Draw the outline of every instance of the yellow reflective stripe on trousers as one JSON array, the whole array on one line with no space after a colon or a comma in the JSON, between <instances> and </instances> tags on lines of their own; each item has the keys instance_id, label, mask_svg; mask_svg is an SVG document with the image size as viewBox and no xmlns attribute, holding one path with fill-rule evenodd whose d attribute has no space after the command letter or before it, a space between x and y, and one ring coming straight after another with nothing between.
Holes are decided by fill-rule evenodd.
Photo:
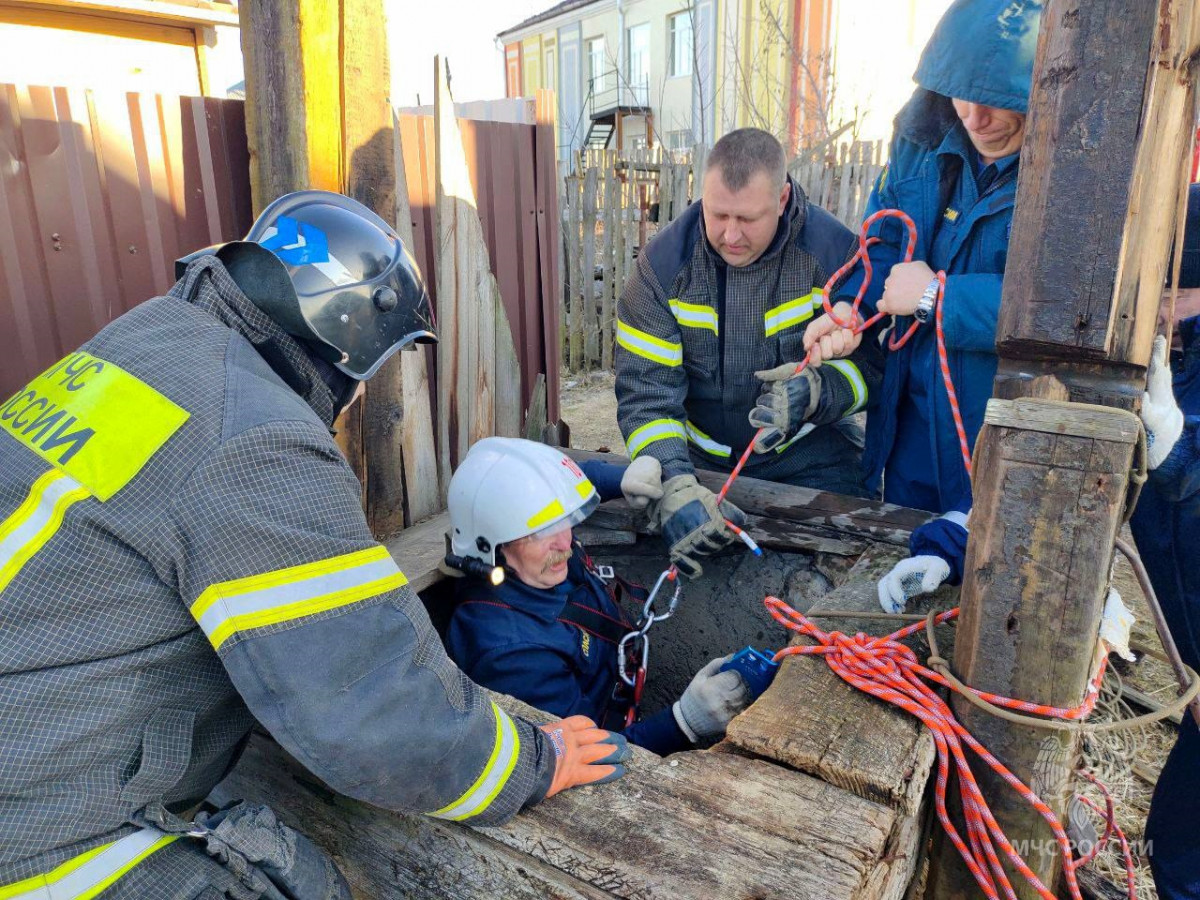
<instances>
[{"instance_id":1,"label":"yellow reflective stripe on trousers","mask_svg":"<svg viewBox=\"0 0 1200 900\"><path fill-rule=\"evenodd\" d=\"M515 725L509 716L492 702L491 706L496 722L496 733L493 751L479 777L458 800L428 815L453 821L460 821L484 812L504 787L515 766L520 754L520 739Z\"/></svg>"},{"instance_id":2,"label":"yellow reflective stripe on trousers","mask_svg":"<svg viewBox=\"0 0 1200 900\"><path fill-rule=\"evenodd\" d=\"M720 457L729 458L732 454L732 447L721 444L710 437L693 424L689 422L684 425L689 440L707 453Z\"/></svg>"},{"instance_id":3,"label":"yellow reflective stripe on trousers","mask_svg":"<svg viewBox=\"0 0 1200 900\"><path fill-rule=\"evenodd\" d=\"M640 452L648 445L654 441L673 438L686 439L686 435L683 423L677 420L669 419L659 419L650 422L638 428L631 434L626 443L631 459L635 459Z\"/></svg>"},{"instance_id":4,"label":"yellow reflective stripe on trousers","mask_svg":"<svg viewBox=\"0 0 1200 900\"><path fill-rule=\"evenodd\" d=\"M868 391L864 377L856 364L846 359L837 359L833 360L826 360L823 364L838 371L845 377L853 392L854 402L852 406L844 415L855 413L865 407L868 399Z\"/></svg>"},{"instance_id":5,"label":"yellow reflective stripe on trousers","mask_svg":"<svg viewBox=\"0 0 1200 900\"><path fill-rule=\"evenodd\" d=\"M676 367L682 364L683 354L682 345L659 338L642 331L619 320L617 326L617 341L619 345L634 354L666 366Z\"/></svg>"},{"instance_id":6,"label":"yellow reflective stripe on trousers","mask_svg":"<svg viewBox=\"0 0 1200 900\"><path fill-rule=\"evenodd\" d=\"M60 527L67 509L73 504L90 496L90 492L68 476L56 469L51 469L34 481L29 494L17 510L0 524L0 593L6 588L29 560L50 540Z\"/></svg>"},{"instance_id":7,"label":"yellow reflective stripe on trousers","mask_svg":"<svg viewBox=\"0 0 1200 900\"><path fill-rule=\"evenodd\" d=\"M821 308L823 289L816 288L808 294L767 310L764 315L765 336L770 337L781 331L799 324L812 318L815 310Z\"/></svg>"},{"instance_id":8,"label":"yellow reflective stripe on trousers","mask_svg":"<svg viewBox=\"0 0 1200 900\"><path fill-rule=\"evenodd\" d=\"M678 324L682 326L711 330L713 334L718 334L718 321L716 309L705 304L696 304L686 303L676 299L669 299L668 304Z\"/></svg>"},{"instance_id":9,"label":"yellow reflective stripe on trousers","mask_svg":"<svg viewBox=\"0 0 1200 900\"><path fill-rule=\"evenodd\" d=\"M408 584L407 579L398 568L385 547L376 546L360 551L286 569L210 585L191 606L191 613L217 650L233 633L294 620L358 602Z\"/></svg>"},{"instance_id":10,"label":"yellow reflective stripe on trousers","mask_svg":"<svg viewBox=\"0 0 1200 900\"><path fill-rule=\"evenodd\" d=\"M100 894L147 857L176 840L178 836L165 834L157 829L145 828L109 844L92 849L60 865L50 872L6 886L0 886L0 900L90 900Z\"/></svg>"}]
</instances>

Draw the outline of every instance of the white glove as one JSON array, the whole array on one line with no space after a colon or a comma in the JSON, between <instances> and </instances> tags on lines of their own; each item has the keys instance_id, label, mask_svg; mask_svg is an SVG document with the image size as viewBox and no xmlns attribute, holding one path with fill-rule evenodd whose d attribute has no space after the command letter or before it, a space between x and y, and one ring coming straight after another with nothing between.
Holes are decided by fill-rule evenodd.
<instances>
[{"instance_id":1,"label":"white glove","mask_svg":"<svg viewBox=\"0 0 1200 900\"><path fill-rule=\"evenodd\" d=\"M950 575L950 564L945 560L935 555L922 555L908 558L897 563L892 570L878 582L878 594L881 607L886 612L896 614L904 611L908 599L923 593L933 593Z\"/></svg>"},{"instance_id":2,"label":"white glove","mask_svg":"<svg viewBox=\"0 0 1200 900\"><path fill-rule=\"evenodd\" d=\"M724 734L729 721L749 705L750 698L748 687L740 674L735 670L720 671L721 666L729 660L731 656L713 659L697 673L672 709L676 722L692 743Z\"/></svg>"},{"instance_id":3,"label":"white glove","mask_svg":"<svg viewBox=\"0 0 1200 900\"><path fill-rule=\"evenodd\" d=\"M645 455L634 460L626 469L621 480L620 489L629 505L637 509L645 509L651 501L661 499L663 495L661 462L653 456Z\"/></svg>"},{"instance_id":4,"label":"white glove","mask_svg":"<svg viewBox=\"0 0 1200 900\"><path fill-rule=\"evenodd\" d=\"M1140 413L1147 435L1149 469L1154 470L1166 460L1182 433L1185 419L1174 398L1171 371L1167 359L1167 345L1165 336L1159 335L1154 341L1147 379L1147 389L1144 394Z\"/></svg>"}]
</instances>

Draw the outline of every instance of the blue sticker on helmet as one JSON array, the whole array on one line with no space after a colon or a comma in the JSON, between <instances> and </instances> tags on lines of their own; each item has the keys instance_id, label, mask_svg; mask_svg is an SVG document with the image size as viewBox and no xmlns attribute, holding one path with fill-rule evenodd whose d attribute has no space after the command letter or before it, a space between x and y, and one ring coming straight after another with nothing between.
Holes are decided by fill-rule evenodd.
<instances>
[{"instance_id":1,"label":"blue sticker on helmet","mask_svg":"<svg viewBox=\"0 0 1200 900\"><path fill-rule=\"evenodd\" d=\"M275 225L276 233L260 243L262 247L271 251L284 263L293 266L324 263L329 260L328 243L325 233L314 226L285 216L279 218Z\"/></svg>"}]
</instances>

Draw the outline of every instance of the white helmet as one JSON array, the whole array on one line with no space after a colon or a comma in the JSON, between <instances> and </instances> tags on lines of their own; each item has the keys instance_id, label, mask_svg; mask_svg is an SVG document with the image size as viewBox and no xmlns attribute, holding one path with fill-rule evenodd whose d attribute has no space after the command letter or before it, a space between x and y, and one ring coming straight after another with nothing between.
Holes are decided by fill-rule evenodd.
<instances>
[{"instance_id":1,"label":"white helmet","mask_svg":"<svg viewBox=\"0 0 1200 900\"><path fill-rule=\"evenodd\" d=\"M492 566L496 565L496 549L502 544L533 534L548 534L570 527L583 521L599 504L599 494L577 464L561 452L544 444L516 438L488 437L474 444L451 479L448 496L451 530L451 553L457 557L478 559Z\"/></svg>"}]
</instances>

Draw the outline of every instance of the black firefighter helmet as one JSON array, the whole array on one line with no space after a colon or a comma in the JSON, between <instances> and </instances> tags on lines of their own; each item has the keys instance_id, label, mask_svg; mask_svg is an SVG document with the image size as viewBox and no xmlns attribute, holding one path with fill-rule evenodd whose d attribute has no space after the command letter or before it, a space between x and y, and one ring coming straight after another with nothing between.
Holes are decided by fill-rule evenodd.
<instances>
[{"instance_id":1,"label":"black firefighter helmet","mask_svg":"<svg viewBox=\"0 0 1200 900\"><path fill-rule=\"evenodd\" d=\"M368 380L394 352L411 344L436 342L428 295L418 266L393 229L381 218L356 201L337 193L308 189L284 195L269 205L255 222L245 239L201 250L176 262L176 276L181 277L189 262L204 255L217 255L247 297L292 336L301 340L345 374L357 380Z\"/></svg>"}]
</instances>

